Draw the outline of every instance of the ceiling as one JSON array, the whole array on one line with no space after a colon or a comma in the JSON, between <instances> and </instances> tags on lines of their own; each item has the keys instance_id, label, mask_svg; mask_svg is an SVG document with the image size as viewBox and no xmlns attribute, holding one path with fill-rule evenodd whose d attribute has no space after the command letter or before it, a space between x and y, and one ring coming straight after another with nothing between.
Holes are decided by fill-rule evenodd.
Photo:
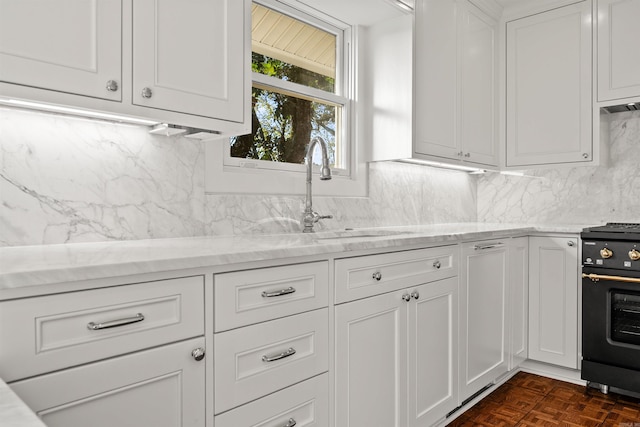
<instances>
[{"instance_id":1,"label":"ceiling","mask_svg":"<svg viewBox=\"0 0 640 427\"><path fill-rule=\"evenodd\" d=\"M252 47L253 51L326 76L335 77L336 55L336 37L332 34L263 6L254 3L252 7Z\"/></svg>"}]
</instances>

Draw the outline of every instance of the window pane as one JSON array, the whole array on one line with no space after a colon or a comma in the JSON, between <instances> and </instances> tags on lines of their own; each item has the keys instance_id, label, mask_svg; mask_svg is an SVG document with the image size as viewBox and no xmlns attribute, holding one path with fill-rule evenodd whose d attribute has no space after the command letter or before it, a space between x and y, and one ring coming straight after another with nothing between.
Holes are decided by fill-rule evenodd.
<instances>
[{"instance_id":1,"label":"window pane","mask_svg":"<svg viewBox=\"0 0 640 427\"><path fill-rule=\"evenodd\" d=\"M330 165L335 168L345 168L342 164L343 158L340 152L339 141L336 137L336 124L341 113L341 107L316 101L306 99L271 89L261 88L254 86L252 92L253 98L252 121L252 135L247 135L231 138L231 156L234 157L303 164L306 148L312 138L319 136L327 142L329 149ZM319 153L314 156L313 163L320 164L321 158Z\"/></svg>"},{"instance_id":2,"label":"window pane","mask_svg":"<svg viewBox=\"0 0 640 427\"><path fill-rule=\"evenodd\" d=\"M252 71L261 74L277 78L283 80L330 92L335 94L335 79L331 77L325 76L303 68L254 52L252 52Z\"/></svg>"},{"instance_id":3,"label":"window pane","mask_svg":"<svg viewBox=\"0 0 640 427\"><path fill-rule=\"evenodd\" d=\"M255 3L252 6L252 38L253 64L254 71L286 80L333 92L336 73L336 36L328 32L286 15Z\"/></svg>"}]
</instances>

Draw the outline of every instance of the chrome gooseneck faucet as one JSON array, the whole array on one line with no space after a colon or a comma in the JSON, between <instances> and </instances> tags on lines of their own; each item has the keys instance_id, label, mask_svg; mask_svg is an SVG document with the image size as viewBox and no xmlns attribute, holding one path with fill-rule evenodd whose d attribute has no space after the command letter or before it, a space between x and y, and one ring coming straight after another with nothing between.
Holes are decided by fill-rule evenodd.
<instances>
[{"instance_id":1,"label":"chrome gooseneck faucet","mask_svg":"<svg viewBox=\"0 0 640 427\"><path fill-rule=\"evenodd\" d=\"M306 173L306 193L305 208L302 221L303 228L303 232L308 233L314 232L313 225L321 219L329 219L334 217L331 215L320 215L312 209L312 159L315 146L319 143L321 148L322 162L320 173L320 180L331 180L331 172L329 167L328 148L326 143L321 137L315 137L310 142L307 148L305 157Z\"/></svg>"}]
</instances>

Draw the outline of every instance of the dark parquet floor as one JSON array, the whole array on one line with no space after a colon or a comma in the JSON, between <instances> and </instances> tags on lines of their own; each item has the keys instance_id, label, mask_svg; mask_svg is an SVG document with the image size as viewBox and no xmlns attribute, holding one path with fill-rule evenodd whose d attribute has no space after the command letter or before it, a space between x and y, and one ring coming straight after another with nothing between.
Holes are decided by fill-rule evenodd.
<instances>
[{"instance_id":1,"label":"dark parquet floor","mask_svg":"<svg viewBox=\"0 0 640 427\"><path fill-rule=\"evenodd\" d=\"M581 386L527 373L520 372L448 425L452 427L495 427L499 426L526 427L535 426L592 427L600 426L613 427L640 427L640 399L612 393L604 395L597 389Z\"/></svg>"}]
</instances>

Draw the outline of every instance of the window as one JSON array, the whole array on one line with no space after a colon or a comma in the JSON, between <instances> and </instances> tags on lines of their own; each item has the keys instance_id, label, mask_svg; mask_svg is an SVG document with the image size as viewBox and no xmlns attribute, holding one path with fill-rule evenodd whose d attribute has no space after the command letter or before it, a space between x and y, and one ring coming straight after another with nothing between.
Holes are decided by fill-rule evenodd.
<instances>
[{"instance_id":1,"label":"window","mask_svg":"<svg viewBox=\"0 0 640 427\"><path fill-rule=\"evenodd\" d=\"M280 3L266 1L262 3L253 2L252 10L252 134L231 138L229 142L229 153L225 160L225 165L279 170L302 171L307 144L315 137L320 137L328 143L332 170L336 174L349 174L350 151L348 147L349 100L346 96L346 74L343 69L346 61L342 60L344 50L345 30L331 25L305 13L286 7ZM313 158L313 163L319 164L320 156L318 152Z\"/></svg>"},{"instance_id":2,"label":"window","mask_svg":"<svg viewBox=\"0 0 640 427\"><path fill-rule=\"evenodd\" d=\"M362 197L367 195L367 165L364 159L364 123L354 117L363 114L364 103L356 101L359 86L357 60L363 51L360 27L344 17L328 15L329 11L323 12L309 4L324 8L324 0L255 0L252 4L252 102L253 133L248 136L212 140L205 143L205 192L214 194L305 195L305 173L304 158L308 142L315 136L321 136L330 146L331 167L333 179L314 185L314 195ZM319 148L313 156L313 163L320 163L321 157ZM340 8L339 3L332 3L335 8Z\"/></svg>"}]
</instances>

